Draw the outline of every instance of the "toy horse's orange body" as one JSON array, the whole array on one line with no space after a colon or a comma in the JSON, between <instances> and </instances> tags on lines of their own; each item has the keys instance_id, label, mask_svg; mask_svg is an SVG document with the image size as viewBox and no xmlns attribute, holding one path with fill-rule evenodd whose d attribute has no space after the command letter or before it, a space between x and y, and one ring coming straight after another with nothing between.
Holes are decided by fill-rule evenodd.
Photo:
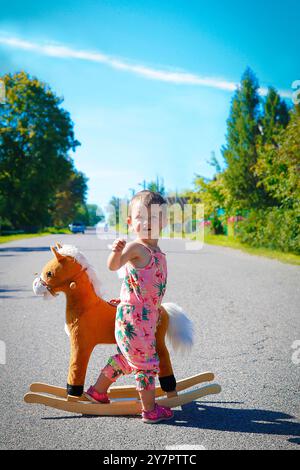
<instances>
[{"instance_id":1,"label":"toy horse's orange body","mask_svg":"<svg viewBox=\"0 0 300 470\"><path fill-rule=\"evenodd\" d=\"M57 244L58 249L51 247L54 258L46 264L41 275L41 281L53 296L58 292L64 292L66 296L66 322L70 335L71 350L68 380L68 394L77 396L82 395L88 363L92 352L97 344L115 344L114 328L115 324L116 306L101 298L96 292L87 270L75 259L71 256L67 256L59 252L61 246ZM160 371L159 378L162 389L167 392L173 392L176 388L176 382L173 371L168 350L165 343L165 338L169 322L169 314L162 305L160 320L156 333L157 351L160 363Z\"/></svg>"}]
</instances>

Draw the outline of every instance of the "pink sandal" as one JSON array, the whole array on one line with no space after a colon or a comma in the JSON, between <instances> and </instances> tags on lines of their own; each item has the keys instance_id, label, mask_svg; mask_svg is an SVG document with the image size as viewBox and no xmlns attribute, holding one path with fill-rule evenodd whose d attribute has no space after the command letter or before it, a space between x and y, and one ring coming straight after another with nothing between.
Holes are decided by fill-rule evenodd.
<instances>
[{"instance_id":1,"label":"pink sandal","mask_svg":"<svg viewBox=\"0 0 300 470\"><path fill-rule=\"evenodd\" d=\"M107 393L100 393L92 386L91 385L87 391L88 392L84 392L84 396L89 400L94 403L110 404L110 401Z\"/></svg>"},{"instance_id":2,"label":"pink sandal","mask_svg":"<svg viewBox=\"0 0 300 470\"><path fill-rule=\"evenodd\" d=\"M142 411L142 418L143 422L151 424L153 424L166 420L173 418L174 414L172 410L170 408L166 407L158 406L160 405L156 404L154 410L150 411Z\"/></svg>"}]
</instances>

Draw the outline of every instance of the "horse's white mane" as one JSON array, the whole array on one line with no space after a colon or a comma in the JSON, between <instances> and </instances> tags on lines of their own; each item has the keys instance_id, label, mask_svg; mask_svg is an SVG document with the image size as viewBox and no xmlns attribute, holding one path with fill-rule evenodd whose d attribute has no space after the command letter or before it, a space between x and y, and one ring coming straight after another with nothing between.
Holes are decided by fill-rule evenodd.
<instances>
[{"instance_id":1,"label":"horse's white mane","mask_svg":"<svg viewBox=\"0 0 300 470\"><path fill-rule=\"evenodd\" d=\"M75 259L82 267L87 269L87 274L92 284L96 294L100 297L103 297L102 292L101 284L98 277L97 273L94 267L91 265L83 254L76 246L64 244L62 247L57 250L61 255L65 256L69 256Z\"/></svg>"}]
</instances>

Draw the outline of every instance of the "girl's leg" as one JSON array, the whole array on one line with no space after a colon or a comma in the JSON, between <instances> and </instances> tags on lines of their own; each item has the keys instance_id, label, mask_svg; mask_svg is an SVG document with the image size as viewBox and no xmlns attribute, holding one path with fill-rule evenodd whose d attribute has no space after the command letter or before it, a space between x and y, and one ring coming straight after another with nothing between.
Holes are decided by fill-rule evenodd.
<instances>
[{"instance_id":1,"label":"girl's leg","mask_svg":"<svg viewBox=\"0 0 300 470\"><path fill-rule=\"evenodd\" d=\"M106 393L111 384L115 382L121 375L129 374L133 371L122 354L117 354L117 355L110 357L106 366L102 370L100 375L98 378L96 383L94 387L98 393Z\"/></svg>"},{"instance_id":2,"label":"girl's leg","mask_svg":"<svg viewBox=\"0 0 300 470\"><path fill-rule=\"evenodd\" d=\"M155 406L155 390L141 390L143 391L139 391L139 393L142 404L143 411L150 411L154 410Z\"/></svg>"},{"instance_id":3,"label":"girl's leg","mask_svg":"<svg viewBox=\"0 0 300 470\"><path fill-rule=\"evenodd\" d=\"M155 377L156 373L152 371L137 371L135 375L136 382L142 405L144 411L152 411L155 407Z\"/></svg>"},{"instance_id":4,"label":"girl's leg","mask_svg":"<svg viewBox=\"0 0 300 470\"><path fill-rule=\"evenodd\" d=\"M174 415L172 410L170 408L159 406L155 402L155 379L156 371L137 371L136 375L137 389L139 393L142 404L142 420L147 423L156 423L165 420L171 419Z\"/></svg>"},{"instance_id":5,"label":"girl's leg","mask_svg":"<svg viewBox=\"0 0 300 470\"><path fill-rule=\"evenodd\" d=\"M98 377L97 381L94 386L95 390L99 393L106 393L113 382L112 380L108 378L101 372L100 376Z\"/></svg>"}]
</instances>

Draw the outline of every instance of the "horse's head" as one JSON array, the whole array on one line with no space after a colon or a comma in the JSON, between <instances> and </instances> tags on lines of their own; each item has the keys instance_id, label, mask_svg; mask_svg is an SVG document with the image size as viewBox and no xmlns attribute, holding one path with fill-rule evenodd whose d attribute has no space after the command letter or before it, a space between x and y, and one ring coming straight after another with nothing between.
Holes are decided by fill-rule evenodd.
<instances>
[{"instance_id":1,"label":"horse's head","mask_svg":"<svg viewBox=\"0 0 300 470\"><path fill-rule=\"evenodd\" d=\"M76 280L88 269L78 262L72 252L65 254L62 246L57 243L56 247L52 246L50 248L54 256L44 267L40 276L33 281L33 289L35 294L39 296L44 296L44 298L49 298L52 296L56 296L58 292L62 291L66 292L67 290L76 288ZM70 248L77 250L75 246Z\"/></svg>"}]
</instances>

